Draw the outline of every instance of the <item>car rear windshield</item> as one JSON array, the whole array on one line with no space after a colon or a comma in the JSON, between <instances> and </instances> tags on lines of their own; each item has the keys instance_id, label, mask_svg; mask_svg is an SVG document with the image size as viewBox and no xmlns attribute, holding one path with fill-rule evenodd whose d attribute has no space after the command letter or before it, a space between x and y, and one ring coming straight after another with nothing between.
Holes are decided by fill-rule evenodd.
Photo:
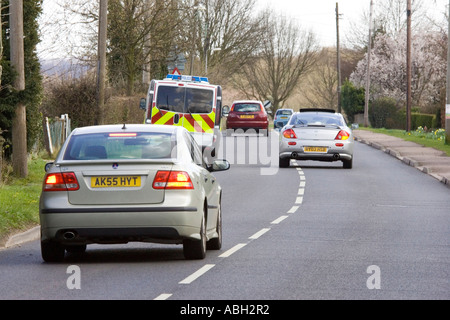
<instances>
[{"instance_id":1,"label":"car rear windshield","mask_svg":"<svg viewBox=\"0 0 450 320\"><path fill-rule=\"evenodd\" d=\"M276 113L276 115L292 115L293 112L290 110L278 110Z\"/></svg>"},{"instance_id":2,"label":"car rear windshield","mask_svg":"<svg viewBox=\"0 0 450 320\"><path fill-rule=\"evenodd\" d=\"M259 104L253 103L241 103L239 104L235 104L232 111L239 112L259 112L261 111L261 107Z\"/></svg>"},{"instance_id":3,"label":"car rear windshield","mask_svg":"<svg viewBox=\"0 0 450 320\"><path fill-rule=\"evenodd\" d=\"M172 86L159 86L157 93L156 105L159 109L169 111L181 113L187 113L208 114L212 112L213 108L214 91L210 89L206 89Z\"/></svg>"},{"instance_id":4,"label":"car rear windshield","mask_svg":"<svg viewBox=\"0 0 450 320\"><path fill-rule=\"evenodd\" d=\"M175 144L172 134L162 133L100 133L94 134L73 135L70 140L64 154L63 160L86 160L109 159L151 159L172 158L171 154Z\"/></svg>"},{"instance_id":5,"label":"car rear windshield","mask_svg":"<svg viewBox=\"0 0 450 320\"><path fill-rule=\"evenodd\" d=\"M291 117L289 124L292 125L316 126L345 126L343 119L340 115L336 114L322 113L299 113Z\"/></svg>"}]
</instances>

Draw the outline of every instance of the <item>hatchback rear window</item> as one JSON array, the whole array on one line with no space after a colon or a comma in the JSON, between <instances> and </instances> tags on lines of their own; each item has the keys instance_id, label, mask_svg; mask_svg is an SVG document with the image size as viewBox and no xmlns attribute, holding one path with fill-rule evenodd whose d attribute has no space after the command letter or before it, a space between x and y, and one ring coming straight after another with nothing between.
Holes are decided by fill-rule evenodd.
<instances>
[{"instance_id":1,"label":"hatchback rear window","mask_svg":"<svg viewBox=\"0 0 450 320\"><path fill-rule=\"evenodd\" d=\"M290 110L278 110L276 113L276 115L291 115L294 113Z\"/></svg>"},{"instance_id":2,"label":"hatchback rear window","mask_svg":"<svg viewBox=\"0 0 450 320\"><path fill-rule=\"evenodd\" d=\"M63 158L65 160L87 160L110 159L151 159L172 158L171 154L175 144L171 134L163 133L102 133L100 134L92 134L76 135L72 136L69 142Z\"/></svg>"},{"instance_id":3,"label":"hatchback rear window","mask_svg":"<svg viewBox=\"0 0 450 320\"><path fill-rule=\"evenodd\" d=\"M334 114L320 113L301 113L295 115L291 117L290 124L293 125L316 126L344 126L346 125L342 118L338 115Z\"/></svg>"},{"instance_id":4,"label":"hatchback rear window","mask_svg":"<svg viewBox=\"0 0 450 320\"><path fill-rule=\"evenodd\" d=\"M261 110L261 106L258 104L245 103L241 104L235 104L232 111L239 112L260 112Z\"/></svg>"}]
</instances>

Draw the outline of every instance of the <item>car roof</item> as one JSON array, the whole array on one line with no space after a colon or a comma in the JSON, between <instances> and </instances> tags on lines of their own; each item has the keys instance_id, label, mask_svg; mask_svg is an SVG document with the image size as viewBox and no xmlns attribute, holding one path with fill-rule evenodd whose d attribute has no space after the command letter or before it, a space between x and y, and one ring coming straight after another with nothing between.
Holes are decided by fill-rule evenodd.
<instances>
[{"instance_id":1,"label":"car roof","mask_svg":"<svg viewBox=\"0 0 450 320\"><path fill-rule=\"evenodd\" d=\"M236 100L238 101L234 101L233 104L242 103L253 103L262 104L262 102L257 100Z\"/></svg>"},{"instance_id":2,"label":"car roof","mask_svg":"<svg viewBox=\"0 0 450 320\"><path fill-rule=\"evenodd\" d=\"M127 132L131 131L138 132L152 132L173 134L174 133L181 130L187 130L183 127L174 126L166 125L142 124L115 124L113 125L103 125L89 126L77 128L73 130L73 135L86 134L102 133L111 132Z\"/></svg>"}]
</instances>

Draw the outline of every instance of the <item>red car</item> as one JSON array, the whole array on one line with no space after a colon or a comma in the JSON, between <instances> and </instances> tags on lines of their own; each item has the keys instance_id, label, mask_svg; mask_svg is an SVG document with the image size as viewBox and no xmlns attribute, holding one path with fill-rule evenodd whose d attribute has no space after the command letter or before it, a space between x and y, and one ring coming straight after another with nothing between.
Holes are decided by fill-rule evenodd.
<instances>
[{"instance_id":1,"label":"red car","mask_svg":"<svg viewBox=\"0 0 450 320\"><path fill-rule=\"evenodd\" d=\"M261 130L266 130L262 132L268 137L268 124L269 122L267 114L262 102L254 100L245 100L240 101L235 101L232 105L226 121L227 135L231 135L232 132L236 129L244 129L242 130L252 129L256 130L257 134Z\"/></svg>"}]
</instances>

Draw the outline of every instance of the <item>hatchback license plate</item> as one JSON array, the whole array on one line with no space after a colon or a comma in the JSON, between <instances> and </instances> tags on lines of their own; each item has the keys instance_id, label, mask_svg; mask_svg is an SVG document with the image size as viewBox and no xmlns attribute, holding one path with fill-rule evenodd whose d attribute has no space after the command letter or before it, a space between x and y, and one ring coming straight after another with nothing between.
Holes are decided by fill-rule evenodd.
<instances>
[{"instance_id":1,"label":"hatchback license plate","mask_svg":"<svg viewBox=\"0 0 450 320\"><path fill-rule=\"evenodd\" d=\"M254 115L241 115L240 118L243 119L253 119L254 117Z\"/></svg>"},{"instance_id":2,"label":"hatchback license plate","mask_svg":"<svg viewBox=\"0 0 450 320\"><path fill-rule=\"evenodd\" d=\"M96 177L91 177L91 188L101 188L122 187L141 187L141 177L139 176L101 176Z\"/></svg>"},{"instance_id":3,"label":"hatchback license plate","mask_svg":"<svg viewBox=\"0 0 450 320\"><path fill-rule=\"evenodd\" d=\"M304 147L304 152L311 153L327 153L328 149L325 147Z\"/></svg>"}]
</instances>

